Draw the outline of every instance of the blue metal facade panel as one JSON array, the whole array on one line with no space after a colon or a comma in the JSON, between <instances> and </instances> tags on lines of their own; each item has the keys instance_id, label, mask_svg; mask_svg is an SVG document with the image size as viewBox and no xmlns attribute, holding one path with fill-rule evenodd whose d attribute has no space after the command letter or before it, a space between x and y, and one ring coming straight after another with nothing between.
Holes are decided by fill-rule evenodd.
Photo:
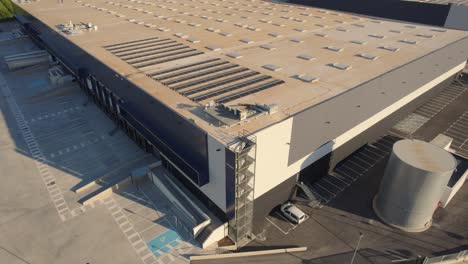
<instances>
[{"instance_id":1,"label":"blue metal facade panel","mask_svg":"<svg viewBox=\"0 0 468 264\"><path fill-rule=\"evenodd\" d=\"M159 138L152 143L159 149L188 176L201 187L209 181L207 139L207 134L191 121L181 116L171 109L145 92L130 81L120 76L106 65L84 51L61 35L31 16L19 19L23 24L26 20L30 22L26 27L30 33L36 34L36 38L44 43L44 47L61 60L74 74L79 76L81 81L90 74L105 85L110 91L124 101L123 105L137 121L154 135L152 139ZM140 131L140 133L147 135L149 131Z\"/></svg>"},{"instance_id":2,"label":"blue metal facade panel","mask_svg":"<svg viewBox=\"0 0 468 264\"><path fill-rule=\"evenodd\" d=\"M234 218L235 214L234 210L235 208L235 184L236 186L235 177L235 168L236 160L235 162L236 155L234 152L227 148L225 150L226 156L225 154L226 166L226 214L228 219L230 219Z\"/></svg>"}]
</instances>

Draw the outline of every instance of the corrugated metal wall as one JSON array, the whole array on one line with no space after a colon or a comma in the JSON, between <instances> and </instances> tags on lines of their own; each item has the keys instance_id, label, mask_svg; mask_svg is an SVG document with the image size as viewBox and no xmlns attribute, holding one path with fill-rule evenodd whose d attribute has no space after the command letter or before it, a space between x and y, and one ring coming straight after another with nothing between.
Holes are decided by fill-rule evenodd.
<instances>
[{"instance_id":1,"label":"corrugated metal wall","mask_svg":"<svg viewBox=\"0 0 468 264\"><path fill-rule=\"evenodd\" d=\"M46 47L77 75L91 75L101 82L111 91L124 100L123 107L130 115L129 122L133 122L132 126L137 126L134 121L138 119L139 127L143 126L147 129L139 132L147 136L149 131L154 135L149 140L169 158L195 182L200 186L208 183L209 179L208 165L207 134L189 120L179 115L143 91L125 78L121 79L108 67L59 34L51 30L41 22L30 15L17 20L31 23L25 26L30 29L29 31L36 34L37 38L44 43Z\"/></svg>"}]
</instances>

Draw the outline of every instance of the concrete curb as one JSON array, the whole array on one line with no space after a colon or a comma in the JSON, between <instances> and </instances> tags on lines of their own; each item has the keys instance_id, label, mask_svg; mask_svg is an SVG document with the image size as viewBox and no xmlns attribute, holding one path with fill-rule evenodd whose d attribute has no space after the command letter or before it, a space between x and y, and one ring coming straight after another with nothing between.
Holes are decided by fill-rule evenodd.
<instances>
[{"instance_id":1,"label":"concrete curb","mask_svg":"<svg viewBox=\"0 0 468 264\"><path fill-rule=\"evenodd\" d=\"M208 255L194 256L190 256L190 261L199 260L221 259L228 258L245 257L256 256L273 254L288 253L298 252L302 252L307 250L307 247L297 247L295 248L290 248L280 249L270 250L256 251L248 252L232 253L222 254Z\"/></svg>"}]
</instances>

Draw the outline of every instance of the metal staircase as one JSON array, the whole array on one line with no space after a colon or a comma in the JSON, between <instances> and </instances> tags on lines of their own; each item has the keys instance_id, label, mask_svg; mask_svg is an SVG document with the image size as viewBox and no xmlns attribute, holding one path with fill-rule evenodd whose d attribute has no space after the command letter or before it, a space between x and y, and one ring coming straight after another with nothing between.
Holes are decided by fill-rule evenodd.
<instances>
[{"instance_id":1,"label":"metal staircase","mask_svg":"<svg viewBox=\"0 0 468 264\"><path fill-rule=\"evenodd\" d=\"M245 132L239 137L240 140L232 149L235 153L235 216L229 223L229 236L236 242L239 247L249 242L252 238L253 205L254 197L255 171L256 149L256 137Z\"/></svg>"},{"instance_id":2,"label":"metal staircase","mask_svg":"<svg viewBox=\"0 0 468 264\"><path fill-rule=\"evenodd\" d=\"M309 203L308 203L310 207L314 208L321 205L321 200L318 196L318 195L313 193L310 187L305 184L302 182L298 182L297 185L303 192L305 194L309 201Z\"/></svg>"}]
</instances>

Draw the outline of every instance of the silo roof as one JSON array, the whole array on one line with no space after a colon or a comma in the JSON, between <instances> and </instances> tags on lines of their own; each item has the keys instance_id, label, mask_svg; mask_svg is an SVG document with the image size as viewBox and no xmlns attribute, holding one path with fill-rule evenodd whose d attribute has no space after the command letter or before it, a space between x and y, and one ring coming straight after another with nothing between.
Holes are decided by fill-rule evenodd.
<instances>
[{"instance_id":1,"label":"silo roof","mask_svg":"<svg viewBox=\"0 0 468 264\"><path fill-rule=\"evenodd\" d=\"M439 147L424 141L417 140L413 140L405 139L406 140L401 140L394 144L393 149L393 153L403 161L412 166L423 170L435 172L446 172L454 169L457 164L455 159L450 153Z\"/></svg>"}]
</instances>

